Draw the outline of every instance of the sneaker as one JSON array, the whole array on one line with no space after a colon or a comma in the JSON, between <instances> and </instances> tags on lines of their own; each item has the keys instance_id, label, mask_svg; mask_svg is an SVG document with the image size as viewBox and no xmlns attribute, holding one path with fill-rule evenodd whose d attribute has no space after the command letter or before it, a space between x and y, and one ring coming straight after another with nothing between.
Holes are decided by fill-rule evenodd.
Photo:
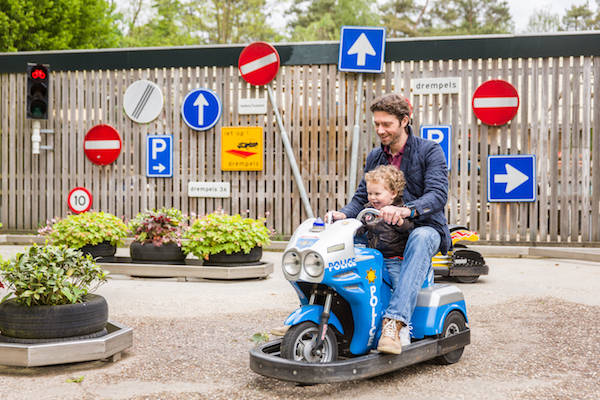
<instances>
[{"instance_id":1,"label":"sneaker","mask_svg":"<svg viewBox=\"0 0 600 400\"><path fill-rule=\"evenodd\" d=\"M398 321L391 319L384 318L382 324L382 333L378 345L377 349L379 352L393 354L401 354L402 350L402 345L398 336Z\"/></svg>"},{"instance_id":2,"label":"sneaker","mask_svg":"<svg viewBox=\"0 0 600 400\"><path fill-rule=\"evenodd\" d=\"M409 323L408 325L404 326L400 329L399 335L400 341L402 346L407 346L411 344L411 339L412 325Z\"/></svg>"},{"instance_id":3,"label":"sneaker","mask_svg":"<svg viewBox=\"0 0 600 400\"><path fill-rule=\"evenodd\" d=\"M289 329L290 329L290 325L285 325L271 329L270 333L273 335L278 336L284 336Z\"/></svg>"}]
</instances>

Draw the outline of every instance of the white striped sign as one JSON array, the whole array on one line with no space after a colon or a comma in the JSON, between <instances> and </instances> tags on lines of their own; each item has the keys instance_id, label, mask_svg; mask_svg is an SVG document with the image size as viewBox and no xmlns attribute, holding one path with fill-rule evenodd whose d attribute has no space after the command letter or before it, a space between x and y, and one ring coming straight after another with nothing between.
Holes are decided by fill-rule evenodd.
<instances>
[{"instance_id":1,"label":"white striped sign","mask_svg":"<svg viewBox=\"0 0 600 400\"><path fill-rule=\"evenodd\" d=\"M147 80L139 80L132 83L127 89L124 95L123 104L124 110L129 118L138 123L149 123L159 116L163 107L163 96L159 87L154 83Z\"/></svg>"},{"instance_id":2,"label":"white striped sign","mask_svg":"<svg viewBox=\"0 0 600 400\"><path fill-rule=\"evenodd\" d=\"M122 145L121 138L118 132L112 126L103 124L101 125L96 125L88 131L84 139L84 150L85 154L90 161L98 165L106 165L115 161L120 154Z\"/></svg>"}]
</instances>

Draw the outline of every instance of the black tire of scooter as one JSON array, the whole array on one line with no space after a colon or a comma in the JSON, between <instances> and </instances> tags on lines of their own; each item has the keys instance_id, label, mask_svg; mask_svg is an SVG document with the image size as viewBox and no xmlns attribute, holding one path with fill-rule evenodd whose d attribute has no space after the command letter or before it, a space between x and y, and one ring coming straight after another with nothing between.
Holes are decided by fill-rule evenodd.
<instances>
[{"instance_id":1,"label":"black tire of scooter","mask_svg":"<svg viewBox=\"0 0 600 400\"><path fill-rule=\"evenodd\" d=\"M461 332L466 330L466 320L461 312L456 310L449 313L446 318L443 327L442 332L439 336L442 338L450 336L455 333ZM464 351L464 347L434 358L438 364L444 365L448 365L453 364L459 361ZM453 328L458 328L458 332L452 332L448 329L452 327Z\"/></svg>"},{"instance_id":2,"label":"black tire of scooter","mask_svg":"<svg viewBox=\"0 0 600 400\"><path fill-rule=\"evenodd\" d=\"M306 321L291 327L284 336L280 346L280 354L283 359L295 360L295 345L298 338L308 332L314 331L315 335L318 335L318 331L319 327L314 322ZM325 341L328 345L329 349L331 349L331 355L325 360L319 362L332 362L337 360L338 350L337 338L332 328L328 328L326 334ZM306 359L302 361L308 362Z\"/></svg>"}]
</instances>

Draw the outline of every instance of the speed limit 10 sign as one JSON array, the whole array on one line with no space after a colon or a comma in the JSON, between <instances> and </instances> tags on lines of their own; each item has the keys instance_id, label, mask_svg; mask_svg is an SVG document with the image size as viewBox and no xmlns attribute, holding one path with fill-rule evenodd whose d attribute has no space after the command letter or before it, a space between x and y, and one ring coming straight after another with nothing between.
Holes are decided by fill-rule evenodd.
<instances>
[{"instance_id":1,"label":"speed limit 10 sign","mask_svg":"<svg viewBox=\"0 0 600 400\"><path fill-rule=\"evenodd\" d=\"M69 192L68 199L68 205L71 210L76 214L88 211L90 210L92 203L92 196L90 192L86 188L80 187L76 187Z\"/></svg>"}]
</instances>

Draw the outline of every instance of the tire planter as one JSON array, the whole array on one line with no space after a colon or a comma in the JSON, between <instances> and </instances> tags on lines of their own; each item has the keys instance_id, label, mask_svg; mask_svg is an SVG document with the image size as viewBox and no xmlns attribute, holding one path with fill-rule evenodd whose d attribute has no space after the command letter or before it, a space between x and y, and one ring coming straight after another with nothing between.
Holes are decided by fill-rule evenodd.
<instances>
[{"instance_id":1,"label":"tire planter","mask_svg":"<svg viewBox=\"0 0 600 400\"><path fill-rule=\"evenodd\" d=\"M16 303L15 299L10 299L0 305L0 333L4 336L23 339L43 339L72 338L95 334L105 329L108 318L108 306L106 301L102 296L90 294L86 296L83 303L47 306L47 305L29 307Z\"/></svg>"},{"instance_id":2,"label":"tire planter","mask_svg":"<svg viewBox=\"0 0 600 400\"><path fill-rule=\"evenodd\" d=\"M133 261L181 261L185 259L186 255L176 243L172 242L164 244L161 246L154 246L153 243L144 243L133 241L130 246L130 256Z\"/></svg>"},{"instance_id":3,"label":"tire planter","mask_svg":"<svg viewBox=\"0 0 600 400\"><path fill-rule=\"evenodd\" d=\"M204 261L203 265L207 265L224 266L234 264L248 264L255 263L259 262L262 257L262 247L255 247L247 254L242 251L228 254L224 251L219 253L209 255L208 260Z\"/></svg>"},{"instance_id":4,"label":"tire planter","mask_svg":"<svg viewBox=\"0 0 600 400\"><path fill-rule=\"evenodd\" d=\"M117 247L113 245L108 241L107 241L92 245L85 245L79 249L85 254L90 254L93 258L104 257L112 257L116 253Z\"/></svg>"}]
</instances>

